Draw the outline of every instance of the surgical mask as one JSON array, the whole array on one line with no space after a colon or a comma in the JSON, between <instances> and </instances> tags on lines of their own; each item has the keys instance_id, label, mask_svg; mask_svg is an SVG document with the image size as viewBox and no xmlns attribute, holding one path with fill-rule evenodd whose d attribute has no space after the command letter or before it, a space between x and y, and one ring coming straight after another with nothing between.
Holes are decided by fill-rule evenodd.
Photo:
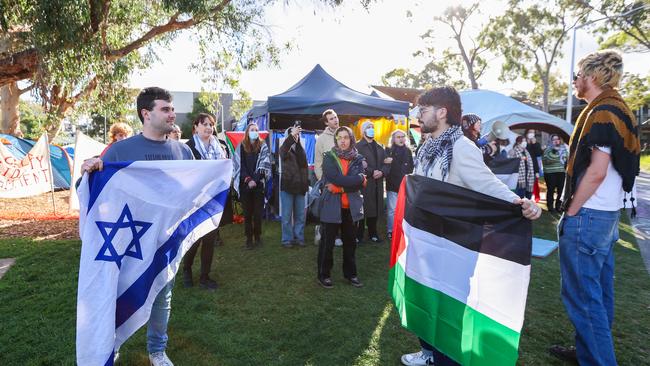
<instances>
[{"instance_id":1,"label":"surgical mask","mask_svg":"<svg viewBox=\"0 0 650 366\"><path fill-rule=\"evenodd\" d=\"M524 149L527 147L527 143L528 142L524 141L519 145Z\"/></svg>"},{"instance_id":2,"label":"surgical mask","mask_svg":"<svg viewBox=\"0 0 650 366\"><path fill-rule=\"evenodd\" d=\"M375 134L375 132L373 128L369 128L365 130L365 132L366 136L370 138L374 138Z\"/></svg>"},{"instance_id":3,"label":"surgical mask","mask_svg":"<svg viewBox=\"0 0 650 366\"><path fill-rule=\"evenodd\" d=\"M259 138L259 134L258 131L249 131L248 134L249 139L252 140L257 140Z\"/></svg>"},{"instance_id":4,"label":"surgical mask","mask_svg":"<svg viewBox=\"0 0 650 366\"><path fill-rule=\"evenodd\" d=\"M535 137L535 134L533 133L528 133L527 136L528 139L531 139Z\"/></svg>"}]
</instances>

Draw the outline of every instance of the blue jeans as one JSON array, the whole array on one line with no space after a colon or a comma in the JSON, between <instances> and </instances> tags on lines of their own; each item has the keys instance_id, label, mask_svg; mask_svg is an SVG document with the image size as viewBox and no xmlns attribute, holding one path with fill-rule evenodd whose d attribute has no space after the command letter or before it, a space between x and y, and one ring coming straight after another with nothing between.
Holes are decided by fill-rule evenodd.
<instances>
[{"instance_id":1,"label":"blue jeans","mask_svg":"<svg viewBox=\"0 0 650 366\"><path fill-rule=\"evenodd\" d=\"M397 202L398 192L387 191L387 233L392 233L393 229L394 221L394 214Z\"/></svg>"},{"instance_id":2,"label":"blue jeans","mask_svg":"<svg viewBox=\"0 0 650 366\"><path fill-rule=\"evenodd\" d=\"M167 327L171 309L171 303L172 291L174 284L174 278L164 286L156 297L152 305L152 309L147 328L147 349L149 353L163 352L166 349L168 337L167 332Z\"/></svg>"},{"instance_id":3,"label":"blue jeans","mask_svg":"<svg viewBox=\"0 0 650 366\"><path fill-rule=\"evenodd\" d=\"M288 244L295 240L301 243L304 243L305 209L305 195L300 195L292 194L281 190L280 195L281 204L282 240L281 238L282 244ZM292 223L292 215L293 217L293 226Z\"/></svg>"},{"instance_id":4,"label":"blue jeans","mask_svg":"<svg viewBox=\"0 0 650 366\"><path fill-rule=\"evenodd\" d=\"M603 211L585 208L581 208L575 216L563 215L558 225L559 247L562 291L561 296L567 313L576 330L575 338L578 361L582 365L616 365L611 329L614 313L614 290L613 286L614 266L613 246L619 237L618 224L620 215L619 211Z\"/></svg>"}]
</instances>

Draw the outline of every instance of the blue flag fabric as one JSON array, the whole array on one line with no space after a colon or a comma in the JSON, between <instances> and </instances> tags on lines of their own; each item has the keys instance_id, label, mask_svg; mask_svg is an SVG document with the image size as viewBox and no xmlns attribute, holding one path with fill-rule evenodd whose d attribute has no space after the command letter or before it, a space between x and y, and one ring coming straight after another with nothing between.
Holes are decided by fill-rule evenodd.
<instances>
[{"instance_id":1,"label":"blue flag fabric","mask_svg":"<svg viewBox=\"0 0 650 366\"><path fill-rule=\"evenodd\" d=\"M196 240L218 227L230 186L233 163L229 160L201 160L197 161L149 161L104 163L104 170L84 175L78 190L80 205L80 237L82 241L78 288L77 313L77 365L112 365L113 352L149 320L153 301L162 288L174 277L186 252Z\"/></svg>"}]
</instances>

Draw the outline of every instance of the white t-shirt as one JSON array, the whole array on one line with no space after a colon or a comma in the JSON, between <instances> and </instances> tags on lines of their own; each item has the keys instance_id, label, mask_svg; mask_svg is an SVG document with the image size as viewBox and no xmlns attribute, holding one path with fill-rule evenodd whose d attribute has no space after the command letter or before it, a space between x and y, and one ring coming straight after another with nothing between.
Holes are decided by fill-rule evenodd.
<instances>
[{"instance_id":1,"label":"white t-shirt","mask_svg":"<svg viewBox=\"0 0 650 366\"><path fill-rule=\"evenodd\" d=\"M622 179L620 175L613 166L610 158L607 170L606 177L594 193L585 203L583 207L597 210L608 211L618 211L619 209L624 207L623 202L625 195L625 193L622 187ZM611 156L611 148L598 146L597 148L601 151Z\"/></svg>"}]
</instances>

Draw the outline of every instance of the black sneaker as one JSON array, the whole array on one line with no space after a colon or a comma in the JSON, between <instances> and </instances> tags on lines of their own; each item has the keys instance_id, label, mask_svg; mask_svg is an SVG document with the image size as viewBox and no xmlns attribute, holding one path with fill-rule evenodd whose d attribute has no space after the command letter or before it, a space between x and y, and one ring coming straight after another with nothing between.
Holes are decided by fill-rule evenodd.
<instances>
[{"instance_id":1,"label":"black sneaker","mask_svg":"<svg viewBox=\"0 0 650 366\"><path fill-rule=\"evenodd\" d=\"M205 289L208 290L215 290L218 288L218 284L213 280L209 278L205 279L201 279L200 282L200 287Z\"/></svg>"},{"instance_id":2,"label":"black sneaker","mask_svg":"<svg viewBox=\"0 0 650 366\"><path fill-rule=\"evenodd\" d=\"M363 285L358 278L358 277L355 276L348 279L351 285L358 288L361 287L363 287Z\"/></svg>"},{"instance_id":3,"label":"black sneaker","mask_svg":"<svg viewBox=\"0 0 650 366\"><path fill-rule=\"evenodd\" d=\"M330 278L326 278L320 279L319 277L318 281L321 286L327 289L329 289L333 288L333 284L331 279Z\"/></svg>"},{"instance_id":4,"label":"black sneaker","mask_svg":"<svg viewBox=\"0 0 650 366\"><path fill-rule=\"evenodd\" d=\"M549 348L549 353L553 356L564 361L570 362L577 365L578 363L575 347L572 346L566 347L559 345L554 345Z\"/></svg>"},{"instance_id":5,"label":"black sneaker","mask_svg":"<svg viewBox=\"0 0 650 366\"><path fill-rule=\"evenodd\" d=\"M191 270L184 270L183 273L183 281L184 287L189 288L193 287L194 286L192 277L192 273Z\"/></svg>"}]
</instances>

